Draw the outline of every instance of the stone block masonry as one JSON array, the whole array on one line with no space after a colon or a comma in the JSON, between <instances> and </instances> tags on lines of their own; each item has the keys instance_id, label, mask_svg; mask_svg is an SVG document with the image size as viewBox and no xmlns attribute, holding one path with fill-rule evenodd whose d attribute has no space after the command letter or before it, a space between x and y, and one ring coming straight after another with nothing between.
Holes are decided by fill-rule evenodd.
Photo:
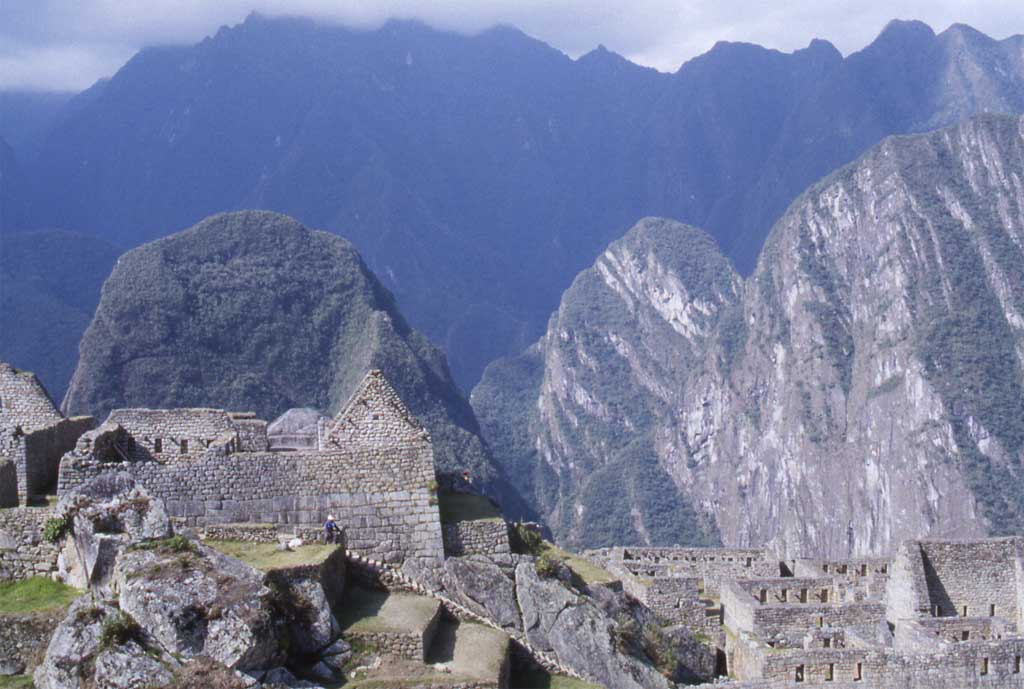
<instances>
[{"instance_id":1,"label":"stone block masonry","mask_svg":"<svg viewBox=\"0 0 1024 689\"><path fill-rule=\"evenodd\" d=\"M48 508L28 507L21 507L0 510L0 581L25 579L34 576L48 576L57 571L58 547L45 542L42 537L42 530L47 520L54 516L53 510Z\"/></svg>"},{"instance_id":2,"label":"stone block masonry","mask_svg":"<svg viewBox=\"0 0 1024 689\"><path fill-rule=\"evenodd\" d=\"M8 460L14 465L14 477L9 476L9 470L0 471L0 507L9 507L15 504L28 505L34 497L53 492L56 488L58 466L62 455L73 448L78 437L96 426L92 417L65 418L54 406L48 394L33 374L19 371L7 363L0 362L0 464ZM12 503L10 496L11 491L16 495L16 501Z\"/></svg>"},{"instance_id":3,"label":"stone block masonry","mask_svg":"<svg viewBox=\"0 0 1024 689\"><path fill-rule=\"evenodd\" d=\"M320 449L279 452L252 449L266 447L266 424L248 416L207 409L169 410L116 410L98 430L85 434L61 462L59 492L63 494L103 472L128 472L155 497L163 500L168 513L185 525L198 527L249 522L297 529L318 528L331 513L345 530L349 548L395 564L410 558L442 559L444 553L439 511L435 499L436 475L430 435L412 418L379 372L371 372L334 423L335 432Z\"/></svg>"},{"instance_id":4,"label":"stone block masonry","mask_svg":"<svg viewBox=\"0 0 1024 689\"><path fill-rule=\"evenodd\" d=\"M443 536L446 555L451 556L478 555L507 555L511 553L511 549L508 534L508 525L505 521L498 519L487 519L485 520L472 520L448 523L443 524Z\"/></svg>"},{"instance_id":5,"label":"stone block masonry","mask_svg":"<svg viewBox=\"0 0 1024 689\"><path fill-rule=\"evenodd\" d=\"M49 642L56 628L65 615L64 608L50 612L12 615L0 615L0 676L22 674L29 674L43 659Z\"/></svg>"}]
</instances>

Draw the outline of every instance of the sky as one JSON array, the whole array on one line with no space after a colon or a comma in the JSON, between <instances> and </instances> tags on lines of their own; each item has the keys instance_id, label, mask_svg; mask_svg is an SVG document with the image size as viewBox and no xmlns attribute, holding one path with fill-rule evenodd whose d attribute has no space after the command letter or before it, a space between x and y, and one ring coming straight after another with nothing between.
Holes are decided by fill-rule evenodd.
<instances>
[{"instance_id":1,"label":"sky","mask_svg":"<svg viewBox=\"0 0 1024 689\"><path fill-rule=\"evenodd\" d=\"M671 72L688 59L707 51L719 40L752 42L789 52L805 46L815 37L830 40L846 55L867 45L892 18L924 20L938 32L959 21L1000 39L1024 31L1024 15L1017 0L628 0L614 3L607 0L0 0L0 89L80 90L115 72L141 47L157 44L191 44L215 33L220 26L240 23L252 10L268 15L291 14L370 29L391 18L418 19L438 28L474 33L499 23L511 24L576 58L600 44L636 62Z\"/></svg>"}]
</instances>

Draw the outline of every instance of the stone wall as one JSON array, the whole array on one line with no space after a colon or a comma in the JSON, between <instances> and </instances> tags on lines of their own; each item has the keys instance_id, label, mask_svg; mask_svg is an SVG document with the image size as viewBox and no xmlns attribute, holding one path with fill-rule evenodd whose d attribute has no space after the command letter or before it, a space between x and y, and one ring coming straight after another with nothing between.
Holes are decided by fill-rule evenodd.
<instances>
[{"instance_id":1,"label":"stone wall","mask_svg":"<svg viewBox=\"0 0 1024 689\"><path fill-rule=\"evenodd\" d=\"M342 636L349 642L356 640L374 647L383 653L420 662L425 662L427 652L441 622L444 607L438 605L431 619L421 632L373 631L346 631Z\"/></svg>"},{"instance_id":2,"label":"stone wall","mask_svg":"<svg viewBox=\"0 0 1024 689\"><path fill-rule=\"evenodd\" d=\"M209 524L204 529L204 538L208 540L217 540L236 541L256 543L278 543L278 528L271 524L249 523L232 523L230 524Z\"/></svg>"},{"instance_id":3,"label":"stone wall","mask_svg":"<svg viewBox=\"0 0 1024 689\"><path fill-rule=\"evenodd\" d=\"M61 420L54 425L39 429L25 435L23 439L25 446L24 457L25 467L24 471L25 491L29 497L56 493L59 467L62 456L75 447L78 440L83 434L95 428L96 424L92 417L85 416Z\"/></svg>"},{"instance_id":4,"label":"stone wall","mask_svg":"<svg viewBox=\"0 0 1024 689\"><path fill-rule=\"evenodd\" d=\"M388 384L381 371L372 369L363 379L345 406L334 419L320 419L318 427L320 449L325 450L339 448L382 448L397 444L413 444L429 441L429 434L403 403L396 391Z\"/></svg>"},{"instance_id":5,"label":"stone wall","mask_svg":"<svg viewBox=\"0 0 1024 689\"><path fill-rule=\"evenodd\" d=\"M198 408L172 409L151 409L134 408L112 410L105 423L119 425L133 438L136 448L141 454L134 458L141 460L148 459L148 455L166 455L200 453L226 434L233 435L237 432L228 413L220 409Z\"/></svg>"},{"instance_id":6,"label":"stone wall","mask_svg":"<svg viewBox=\"0 0 1024 689\"><path fill-rule=\"evenodd\" d=\"M0 361L0 427L19 427L26 433L58 423L63 417L56 408L43 386L32 373L19 371L9 364Z\"/></svg>"},{"instance_id":7,"label":"stone wall","mask_svg":"<svg viewBox=\"0 0 1024 689\"><path fill-rule=\"evenodd\" d=\"M717 597L724 582L743 578L780 576L779 562L763 549L691 548L659 548L627 547L594 551L590 554L597 559L613 564L618 563L629 572L640 577L695 577L702 580L704 593L712 597Z\"/></svg>"},{"instance_id":8,"label":"stone wall","mask_svg":"<svg viewBox=\"0 0 1024 689\"><path fill-rule=\"evenodd\" d=\"M1016 626L1000 617L979 618L947 618L926 618L901 622L896 628L895 639L895 648L902 651L919 653L932 652L944 652L949 645L967 641L996 640L1016 635Z\"/></svg>"},{"instance_id":9,"label":"stone wall","mask_svg":"<svg viewBox=\"0 0 1024 689\"><path fill-rule=\"evenodd\" d=\"M65 609L55 611L29 614L0 614L0 676L23 674L29 674L43 659L51 637L65 614Z\"/></svg>"},{"instance_id":10,"label":"stone wall","mask_svg":"<svg viewBox=\"0 0 1024 689\"><path fill-rule=\"evenodd\" d=\"M267 431L268 423L264 420L256 418L255 413L229 413L232 423L238 435L239 445L239 450L245 452L264 452L270 449Z\"/></svg>"},{"instance_id":11,"label":"stone wall","mask_svg":"<svg viewBox=\"0 0 1024 689\"><path fill-rule=\"evenodd\" d=\"M47 520L54 516L54 511L48 508L28 507L0 509L0 581L24 579L33 576L48 576L57 571L58 548L42 540L42 530Z\"/></svg>"},{"instance_id":12,"label":"stone wall","mask_svg":"<svg viewBox=\"0 0 1024 689\"><path fill-rule=\"evenodd\" d=\"M445 552L447 556L481 555L506 555L511 553L508 531L508 524L502 520L494 519L474 520L446 523L442 525Z\"/></svg>"},{"instance_id":13,"label":"stone wall","mask_svg":"<svg viewBox=\"0 0 1024 689\"><path fill-rule=\"evenodd\" d=\"M822 685L835 689L974 689L978 687L1005 689L1021 689L1024 685L1024 677L1018 659L1024 655L1024 639L972 642L952 645L942 653L902 654L890 649L773 649L755 640L741 636L730 638L727 652L731 660L730 670L741 680L758 680L760 687Z\"/></svg>"},{"instance_id":14,"label":"stone wall","mask_svg":"<svg viewBox=\"0 0 1024 689\"><path fill-rule=\"evenodd\" d=\"M767 638L779 635L802 635L814 627L840 627L878 623L885 618L886 607L880 603L849 603L841 604L821 602L820 584L829 580L772 579L735 582L731 582L723 588L721 598L725 625L734 635L744 632ZM785 590L795 592L783 602L781 592ZM801 602L800 593L807 589L806 602ZM782 582L793 582L787 590ZM763 598L759 595L762 590L766 593Z\"/></svg>"},{"instance_id":15,"label":"stone wall","mask_svg":"<svg viewBox=\"0 0 1024 689\"><path fill-rule=\"evenodd\" d=\"M1014 575L1014 562L1019 558L1021 539L1005 538L970 542L958 541L918 541L922 556L930 607L939 616L983 616L998 615L1018 622L1017 584Z\"/></svg>"},{"instance_id":16,"label":"stone wall","mask_svg":"<svg viewBox=\"0 0 1024 689\"><path fill-rule=\"evenodd\" d=\"M433 455L429 442L416 445L329 452L225 453L216 448L200 455L164 455L163 461L100 462L93 459L90 452L77 449L65 456L61 466L60 494L105 471L127 471L155 497L162 499L170 516L183 518L189 526L249 522L288 525L318 526L332 513L346 532L350 549L394 563L409 557L443 558L443 546L438 507L432 503Z\"/></svg>"}]
</instances>

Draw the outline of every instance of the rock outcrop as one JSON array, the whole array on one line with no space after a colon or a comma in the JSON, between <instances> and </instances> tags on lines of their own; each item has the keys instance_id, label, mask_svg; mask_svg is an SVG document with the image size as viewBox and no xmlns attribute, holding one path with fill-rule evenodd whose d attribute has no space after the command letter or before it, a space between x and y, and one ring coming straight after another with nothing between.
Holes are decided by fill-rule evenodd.
<instances>
[{"instance_id":1,"label":"rock outcrop","mask_svg":"<svg viewBox=\"0 0 1024 689\"><path fill-rule=\"evenodd\" d=\"M652 664L640 640L631 638L642 626L641 616L622 593L598 586L598 590L573 588L568 571L560 571L555 576L543 577L538 574L536 559L530 556L512 555L495 557L473 556L448 558L441 569L424 569L416 562L407 563L404 568L407 573L461 605L515 633L523 632L531 646L558 659L561 664L604 686L620 689L667 689L672 685Z\"/></svg>"},{"instance_id":2,"label":"rock outcrop","mask_svg":"<svg viewBox=\"0 0 1024 689\"><path fill-rule=\"evenodd\" d=\"M1024 507L1018 490L1024 456L1024 287L1019 275L1024 259L1024 121L1012 116L983 116L932 134L887 139L857 161L806 191L775 226L753 276L741 285L729 269L711 273L724 281L698 280L713 297L689 296L691 275L660 256L672 249L635 247L636 230L611 248L567 293L546 337L522 357L494 365L472 397L491 443L509 449L500 459L560 486L558 495L544 495L540 481L526 487L561 537L576 543L628 542L681 543L711 525L726 545L770 544L786 556L885 553L905 538L932 536L962 537L1019 532L1024 526ZM625 437L641 443L623 455L637 462L653 451L656 465L671 476L672 505L692 506L689 528L655 533L643 519L645 504L622 489L611 449ZM588 530L596 514L608 508L608 495L587 490L588 482L614 486L624 519L598 534ZM527 419L524 434L502 419ZM586 283L594 283L593 297L579 292ZM586 314L569 322L569 312ZM719 255L705 264L722 265Z\"/></svg>"}]
</instances>

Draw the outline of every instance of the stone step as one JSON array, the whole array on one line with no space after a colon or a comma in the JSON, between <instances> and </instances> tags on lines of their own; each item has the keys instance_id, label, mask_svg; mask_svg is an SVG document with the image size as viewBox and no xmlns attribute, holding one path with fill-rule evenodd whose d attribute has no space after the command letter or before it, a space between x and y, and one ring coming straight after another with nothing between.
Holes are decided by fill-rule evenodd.
<instances>
[{"instance_id":1,"label":"stone step","mask_svg":"<svg viewBox=\"0 0 1024 689\"><path fill-rule=\"evenodd\" d=\"M510 639L508 635L485 625L467 622L443 621L427 656L428 663L435 669L449 674L454 681L475 686L505 689L508 685L510 658Z\"/></svg>"},{"instance_id":2,"label":"stone step","mask_svg":"<svg viewBox=\"0 0 1024 689\"><path fill-rule=\"evenodd\" d=\"M341 608L340 622L343 638L350 643L373 647L382 653L425 663L428 650L433 642L441 620L442 610L440 602L432 598L408 593L392 593L356 588L347 589Z\"/></svg>"}]
</instances>

